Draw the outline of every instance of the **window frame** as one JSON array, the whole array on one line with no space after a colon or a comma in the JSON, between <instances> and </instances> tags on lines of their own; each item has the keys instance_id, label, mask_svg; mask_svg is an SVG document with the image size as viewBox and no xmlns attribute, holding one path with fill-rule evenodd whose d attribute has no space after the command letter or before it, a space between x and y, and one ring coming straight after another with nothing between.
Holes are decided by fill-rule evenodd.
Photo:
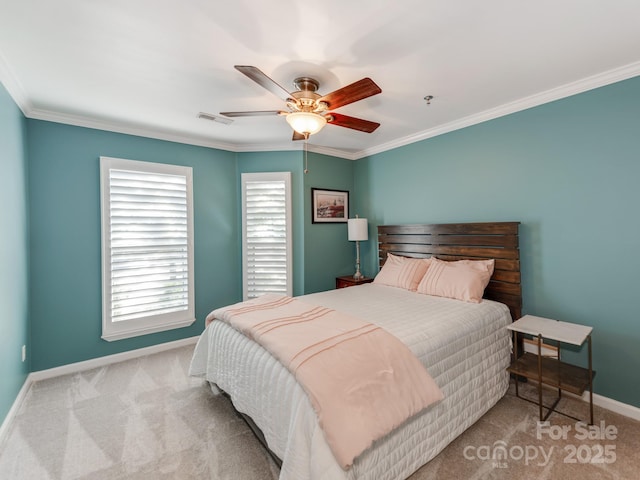
<instances>
[{"instance_id":1,"label":"window frame","mask_svg":"<svg viewBox=\"0 0 640 480\"><path fill-rule=\"evenodd\" d=\"M189 326L195 322L194 241L193 198L193 171L191 167L100 156L101 241L102 283L102 333L101 338L107 341L111 341L134 337ZM126 170L140 173L176 175L185 177L186 183L187 223L187 242L188 301L187 310L153 315L133 319L117 321L112 321L111 300L111 239L110 216L110 195L111 187L109 174L111 170Z\"/></svg>"},{"instance_id":2,"label":"window frame","mask_svg":"<svg viewBox=\"0 0 640 480\"><path fill-rule=\"evenodd\" d=\"M285 206L286 228L286 295L293 296L293 281L292 274L293 270L292 261L293 263L292 213L291 172L247 172L241 174L241 193L242 203L241 207L242 227L242 268L243 300L249 300L248 293L248 260L246 204L246 186L247 182L263 182L283 181L285 185Z\"/></svg>"}]
</instances>

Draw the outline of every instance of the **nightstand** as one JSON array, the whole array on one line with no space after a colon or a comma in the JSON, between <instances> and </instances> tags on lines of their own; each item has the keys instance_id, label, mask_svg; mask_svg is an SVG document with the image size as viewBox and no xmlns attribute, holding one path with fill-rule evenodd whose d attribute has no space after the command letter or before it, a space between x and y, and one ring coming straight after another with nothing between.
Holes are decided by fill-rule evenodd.
<instances>
[{"instance_id":1,"label":"nightstand","mask_svg":"<svg viewBox=\"0 0 640 480\"><path fill-rule=\"evenodd\" d=\"M519 395L517 376L522 376L538 382L538 400L540 420L544 422L553 411L561 398L563 390L580 396L589 388L590 418L590 424L593 424L593 378L596 374L592 369L592 352L591 337L592 327L527 315L506 327L514 332L514 360L507 370L516 376L516 397L531 401ZM588 369L562 362L560 358L560 344L564 343L582 346L586 340L588 347ZM517 337L518 333L531 335L537 338L537 344L538 354L526 353L519 357L517 349L518 344ZM542 400L542 384L558 388L558 397L550 407L544 407ZM542 356L542 338L557 341L558 354L557 358ZM549 409L543 417L543 407ZM562 415L575 418L558 411Z\"/></svg>"},{"instance_id":2,"label":"nightstand","mask_svg":"<svg viewBox=\"0 0 640 480\"><path fill-rule=\"evenodd\" d=\"M344 288L364 284L373 282L373 278L367 278L365 277L359 280L354 279L353 276L341 276L336 278L336 289Z\"/></svg>"}]
</instances>

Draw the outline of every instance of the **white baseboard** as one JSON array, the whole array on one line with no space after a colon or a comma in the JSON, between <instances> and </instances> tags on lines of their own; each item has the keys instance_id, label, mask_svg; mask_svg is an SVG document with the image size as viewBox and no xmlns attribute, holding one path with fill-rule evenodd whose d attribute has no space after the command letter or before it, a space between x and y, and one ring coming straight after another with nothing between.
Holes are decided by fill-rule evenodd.
<instances>
[{"instance_id":1,"label":"white baseboard","mask_svg":"<svg viewBox=\"0 0 640 480\"><path fill-rule=\"evenodd\" d=\"M640 408L627 404L618 401L610 398L593 393L593 399L594 405L596 405L619 414L635 420L640 421ZM582 401L589 402L589 396L588 392L585 392L582 397Z\"/></svg>"},{"instance_id":2,"label":"white baseboard","mask_svg":"<svg viewBox=\"0 0 640 480\"><path fill-rule=\"evenodd\" d=\"M0 451L4 450L3 449L4 443L6 439L10 424L20 408L28 392L32 382L30 380L28 375L24 383L19 392L4 420L0 426Z\"/></svg>"},{"instance_id":3,"label":"white baseboard","mask_svg":"<svg viewBox=\"0 0 640 480\"><path fill-rule=\"evenodd\" d=\"M104 366L156 353L194 344L198 341L199 336L195 336L175 341L164 343L143 348L97 358L40 371L33 372L28 375L11 408L5 418L0 427L0 449L1 449L8 431L11 423L21 406L31 386L34 382L59 376L74 373Z\"/></svg>"},{"instance_id":4,"label":"white baseboard","mask_svg":"<svg viewBox=\"0 0 640 480\"><path fill-rule=\"evenodd\" d=\"M640 421L640 408L594 393L593 396L593 404L632 419ZM587 403L589 402L589 391L585 391L582 396L577 395L566 391L562 392L563 397L565 396L581 400ZM533 384L537 385L536 381L530 379L529 381ZM545 388L555 390L555 388L544 385Z\"/></svg>"},{"instance_id":5,"label":"white baseboard","mask_svg":"<svg viewBox=\"0 0 640 480\"><path fill-rule=\"evenodd\" d=\"M30 380L34 382L41 380L100 367L164 351L189 345L196 343L199 337L197 336L170 342L164 343L143 348L97 358L40 371L32 372L29 376Z\"/></svg>"}]
</instances>

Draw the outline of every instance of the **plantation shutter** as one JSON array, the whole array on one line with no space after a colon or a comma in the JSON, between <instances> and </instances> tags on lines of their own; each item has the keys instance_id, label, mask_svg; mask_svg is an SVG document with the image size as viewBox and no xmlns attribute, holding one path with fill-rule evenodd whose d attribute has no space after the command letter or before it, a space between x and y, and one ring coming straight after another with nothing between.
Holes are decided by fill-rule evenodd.
<instances>
[{"instance_id":1,"label":"plantation shutter","mask_svg":"<svg viewBox=\"0 0 640 480\"><path fill-rule=\"evenodd\" d=\"M292 294L291 267L290 174L286 173L256 174L242 174L243 196L243 255L244 299L251 299L266 293Z\"/></svg>"},{"instance_id":2,"label":"plantation shutter","mask_svg":"<svg viewBox=\"0 0 640 480\"><path fill-rule=\"evenodd\" d=\"M107 227L108 237L104 239L107 249L104 253L103 277L106 285L105 313L113 325L128 323L137 320L145 320L144 327L163 325L178 318L193 317L193 295L191 231L192 225L190 176L191 168L127 161L123 162L130 162L129 168L108 168L104 173L108 179L108 193L103 191L103 226Z\"/></svg>"}]
</instances>

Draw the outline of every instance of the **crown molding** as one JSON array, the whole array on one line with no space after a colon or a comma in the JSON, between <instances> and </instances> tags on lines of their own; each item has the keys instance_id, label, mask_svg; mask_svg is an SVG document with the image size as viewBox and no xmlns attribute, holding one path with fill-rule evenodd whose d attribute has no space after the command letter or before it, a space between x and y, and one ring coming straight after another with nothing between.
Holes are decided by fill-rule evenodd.
<instances>
[{"instance_id":1,"label":"crown molding","mask_svg":"<svg viewBox=\"0 0 640 480\"><path fill-rule=\"evenodd\" d=\"M330 156L352 160L356 160L414 143L521 111L597 88L635 77L640 75L640 61L629 64L539 93L472 115L382 144L354 152L316 145L308 144L309 151ZM168 141L235 152L288 151L300 149L295 142L284 144L258 144L242 145L214 141L203 137L180 134L127 124L98 120L85 116L60 113L48 110L34 108L29 99L23 86L11 69L0 51L0 81L26 117L83 127Z\"/></svg>"},{"instance_id":2,"label":"crown molding","mask_svg":"<svg viewBox=\"0 0 640 480\"><path fill-rule=\"evenodd\" d=\"M83 116L60 113L48 110L31 108L25 115L29 118L54 122L82 127L138 136L180 143L229 151L236 153L245 152L282 151L302 150L295 141L283 144L261 144L239 145L228 143L216 142L200 137L163 132L157 130L112 122L106 122ZM354 155L338 149L308 144L309 151L322 154L351 160L355 160Z\"/></svg>"},{"instance_id":3,"label":"crown molding","mask_svg":"<svg viewBox=\"0 0 640 480\"><path fill-rule=\"evenodd\" d=\"M356 152L350 152L345 150L341 150L328 147L321 146L315 145L310 144L308 147L311 152L345 159L350 160L357 160Z\"/></svg>"},{"instance_id":4,"label":"crown molding","mask_svg":"<svg viewBox=\"0 0 640 480\"><path fill-rule=\"evenodd\" d=\"M640 62L635 62L630 64L598 74L505 104L443 125L370 148L361 150L354 155L355 159L359 159L440 135L481 123L514 113L538 106L621 81L629 79L640 75Z\"/></svg>"},{"instance_id":5,"label":"crown molding","mask_svg":"<svg viewBox=\"0 0 640 480\"><path fill-rule=\"evenodd\" d=\"M236 145L229 143L218 142L199 137L168 132L145 127L130 125L123 123L111 122L99 120L80 115L67 114L41 109L34 108L24 115L29 118L54 122L83 127L113 132L180 143L203 147L207 147L230 151L235 151Z\"/></svg>"},{"instance_id":6,"label":"crown molding","mask_svg":"<svg viewBox=\"0 0 640 480\"><path fill-rule=\"evenodd\" d=\"M281 144L261 144L235 145L232 150L239 153L242 152L255 152L278 151L303 151L304 142L300 141L298 142L292 142ZM328 147L308 143L308 151L311 152L351 160L355 160L355 153Z\"/></svg>"}]
</instances>

